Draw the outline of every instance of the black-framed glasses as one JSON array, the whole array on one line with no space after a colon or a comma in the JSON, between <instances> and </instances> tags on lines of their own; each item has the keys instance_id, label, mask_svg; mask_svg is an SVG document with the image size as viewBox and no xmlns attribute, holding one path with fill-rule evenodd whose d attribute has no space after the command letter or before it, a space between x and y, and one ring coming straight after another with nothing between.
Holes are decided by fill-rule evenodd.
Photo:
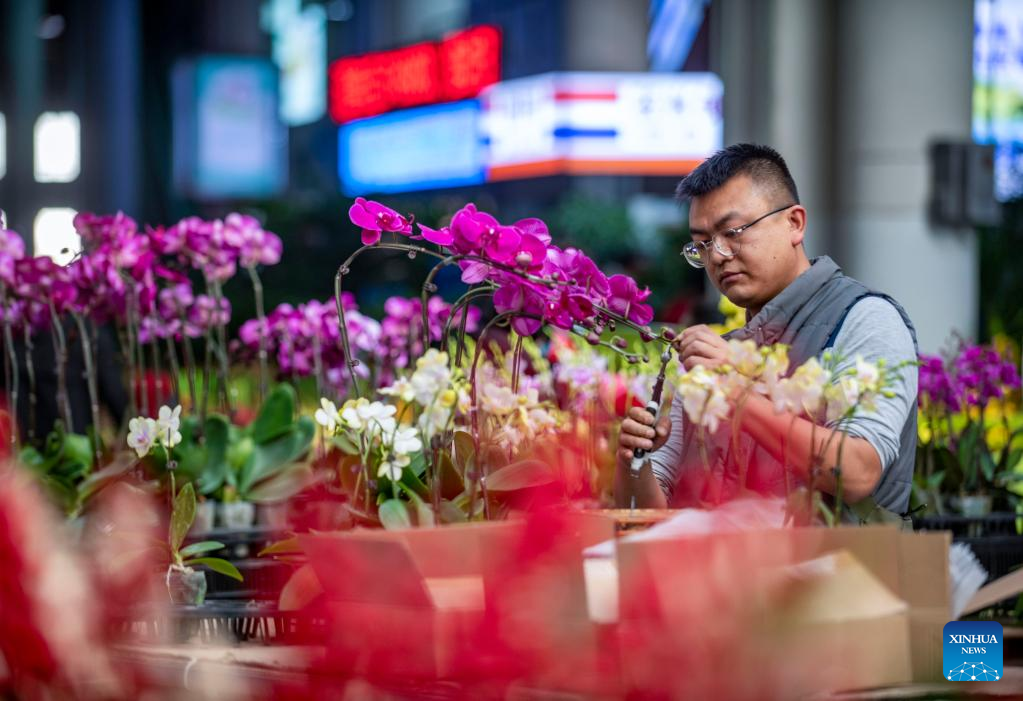
<instances>
[{"instance_id":1,"label":"black-framed glasses","mask_svg":"<svg viewBox=\"0 0 1023 701\"><path fill-rule=\"evenodd\" d=\"M708 241L690 241L684 245L680 255L684 256L689 264L697 268L705 268L710 246L713 244L715 250L725 258L732 258L739 252L741 244L738 237L748 229L766 218L786 210L798 204L792 203L769 212L746 224L728 229L712 235Z\"/></svg>"}]
</instances>

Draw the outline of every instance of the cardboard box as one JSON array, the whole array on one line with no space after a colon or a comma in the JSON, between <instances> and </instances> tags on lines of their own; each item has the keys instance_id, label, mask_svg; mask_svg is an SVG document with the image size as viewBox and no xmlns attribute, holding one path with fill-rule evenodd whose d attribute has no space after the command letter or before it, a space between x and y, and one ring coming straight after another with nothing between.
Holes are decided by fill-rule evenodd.
<instances>
[{"instance_id":1,"label":"cardboard box","mask_svg":"<svg viewBox=\"0 0 1023 701\"><path fill-rule=\"evenodd\" d=\"M831 651L816 664L823 671L831 658L842 659L846 674L820 674L818 679L790 680L794 685L822 683L829 688L860 688L941 678L941 629L950 618L948 566L948 533L905 533L890 527L777 529L618 543L617 553L621 623L627 651L646 639L645 643L675 648L683 655L693 636L671 633L695 625L714 626L706 611L718 611L718 618L732 620L734 640L750 648L743 651L750 665L763 664L791 665L794 655L784 650L785 643L801 651L805 646L791 634L792 623L801 619L778 605L776 588L770 584L775 572L829 554L845 550L876 585L860 588L868 594L849 601L832 614L846 617L841 624L818 606L819 623L828 622L830 629L817 632L830 640ZM655 669L634 668L631 683L641 688L655 679ZM761 659L756 635L767 630L779 643ZM905 602L905 611L897 614L891 611L892 600ZM846 588L840 576L828 584L837 591ZM729 693L753 693L754 689L730 689Z\"/></svg>"},{"instance_id":2,"label":"cardboard box","mask_svg":"<svg viewBox=\"0 0 1023 701\"><path fill-rule=\"evenodd\" d=\"M558 679L572 677L567 664L572 657L585 656L591 665L597 653L597 639L587 613L581 552L585 547L614 536L614 522L608 518L586 513L532 515L529 519L394 531L357 531L299 536L300 542L326 594L333 621L328 647L341 667L360 675L427 679L520 677L541 678L555 685Z\"/></svg>"}]
</instances>

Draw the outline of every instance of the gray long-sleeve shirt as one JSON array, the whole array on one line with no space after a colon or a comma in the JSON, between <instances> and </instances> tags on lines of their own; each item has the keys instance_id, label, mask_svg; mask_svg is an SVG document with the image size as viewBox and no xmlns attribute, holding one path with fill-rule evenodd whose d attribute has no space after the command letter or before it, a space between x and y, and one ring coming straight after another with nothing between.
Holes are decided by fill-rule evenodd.
<instances>
[{"instance_id":1,"label":"gray long-sleeve shirt","mask_svg":"<svg viewBox=\"0 0 1023 701\"><path fill-rule=\"evenodd\" d=\"M857 354L871 363L883 359L891 367L916 360L916 353L911 335L895 307L883 298L871 296L856 302L850 309L836 337L833 349L840 360L837 370L854 367ZM910 411L916 411L918 372L915 365L905 365L895 374L892 386L894 397L877 397L875 411L858 410L853 417L842 422L841 430L847 434L865 439L877 451L883 471L893 464L899 452L900 433ZM670 502L678 480L683 452L683 430L684 412L681 400L676 396L670 412L671 432L665 444L650 456L652 471Z\"/></svg>"}]
</instances>

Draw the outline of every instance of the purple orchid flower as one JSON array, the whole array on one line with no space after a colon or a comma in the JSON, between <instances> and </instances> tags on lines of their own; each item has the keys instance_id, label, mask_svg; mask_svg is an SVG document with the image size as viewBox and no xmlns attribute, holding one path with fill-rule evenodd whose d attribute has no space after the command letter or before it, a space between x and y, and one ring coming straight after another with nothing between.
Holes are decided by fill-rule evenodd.
<instances>
[{"instance_id":1,"label":"purple orchid flower","mask_svg":"<svg viewBox=\"0 0 1023 701\"><path fill-rule=\"evenodd\" d=\"M11 286L14 282L14 262L25 257L25 248L23 239L14 231L0 228L0 279L6 284Z\"/></svg>"},{"instance_id":2,"label":"purple orchid flower","mask_svg":"<svg viewBox=\"0 0 1023 701\"><path fill-rule=\"evenodd\" d=\"M361 228L362 232L361 238L364 245L373 245L379 241L383 232L395 232L408 236L412 234L411 221L393 210L377 202L359 197L351 207L349 211L349 217L353 224Z\"/></svg>"},{"instance_id":3,"label":"purple orchid flower","mask_svg":"<svg viewBox=\"0 0 1023 701\"><path fill-rule=\"evenodd\" d=\"M651 322L654 315L652 307L643 303L650 295L649 287L641 291L633 278L620 274L616 274L607 279L609 286L608 309L637 324L644 326Z\"/></svg>"},{"instance_id":4,"label":"purple orchid flower","mask_svg":"<svg viewBox=\"0 0 1023 701\"><path fill-rule=\"evenodd\" d=\"M534 286L525 282L509 279L494 293L493 301L495 309L500 313L514 312L541 317L544 315L546 304L543 294ZM542 320L528 317L513 317L511 323L512 328L521 335L530 336L536 333L542 325Z\"/></svg>"}]
</instances>

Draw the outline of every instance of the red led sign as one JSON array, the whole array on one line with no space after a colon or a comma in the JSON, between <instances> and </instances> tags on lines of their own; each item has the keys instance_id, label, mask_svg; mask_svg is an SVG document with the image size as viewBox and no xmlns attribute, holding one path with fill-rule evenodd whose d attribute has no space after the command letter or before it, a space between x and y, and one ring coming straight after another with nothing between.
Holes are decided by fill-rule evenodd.
<instances>
[{"instance_id":1,"label":"red led sign","mask_svg":"<svg viewBox=\"0 0 1023 701\"><path fill-rule=\"evenodd\" d=\"M457 32L439 42L421 43L395 50L342 58L332 63L329 70L329 109L331 117L339 123L407 107L474 97L485 87L498 81L500 77L500 32L495 26L484 25Z\"/></svg>"}]
</instances>

